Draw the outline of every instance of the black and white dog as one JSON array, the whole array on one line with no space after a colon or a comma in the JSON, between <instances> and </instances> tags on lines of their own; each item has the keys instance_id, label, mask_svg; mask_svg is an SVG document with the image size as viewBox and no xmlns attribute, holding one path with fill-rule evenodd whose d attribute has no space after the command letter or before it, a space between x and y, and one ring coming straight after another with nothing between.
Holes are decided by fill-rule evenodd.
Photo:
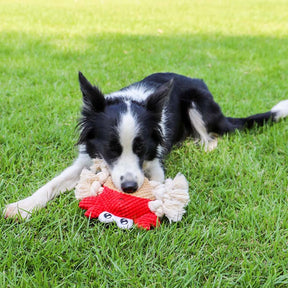
<instances>
[{"instance_id":1,"label":"black and white dog","mask_svg":"<svg viewBox=\"0 0 288 288\"><path fill-rule=\"evenodd\" d=\"M230 118L223 115L219 106L214 100L205 83L199 79L194 79L171 73L161 73L153 74L140 81L111 94L104 96L98 88L90 84L83 75L79 73L80 86L83 96L83 103L82 117L79 123L80 133L79 142L79 155L73 165L68 168L29 197L6 206L4 213L5 217L29 217L33 209L44 207L46 203L60 193L73 189L77 183L80 173L84 167L90 167L92 158L103 158L109 166L113 181L116 187L125 192L131 193L135 191L142 185L145 175L151 179L159 181L164 181L163 160L174 144L178 143L189 137L199 140L206 150L216 147L215 135L222 135L238 129L250 128L256 123L261 126L269 121L276 121L288 115L288 100L281 101L268 112L251 116L246 118Z\"/></svg>"}]
</instances>

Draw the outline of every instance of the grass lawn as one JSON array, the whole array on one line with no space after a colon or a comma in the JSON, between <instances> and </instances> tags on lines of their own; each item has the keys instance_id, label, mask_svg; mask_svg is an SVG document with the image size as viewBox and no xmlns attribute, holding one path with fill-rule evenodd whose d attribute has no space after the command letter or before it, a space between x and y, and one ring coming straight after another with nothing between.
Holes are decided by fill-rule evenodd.
<instances>
[{"instance_id":1,"label":"grass lawn","mask_svg":"<svg viewBox=\"0 0 288 288\"><path fill-rule=\"evenodd\" d=\"M106 93L138 80L153 72L170 71L204 79L226 116L244 116L267 111L278 102L288 97L288 0L234 0L158 0L94 0L50 0L0 0L0 188L1 194L0 207L29 195L71 163L77 153L74 145L77 140L76 123L81 105L77 74L79 69ZM182 222L170 224L165 220L160 228L149 232L137 229L122 231L112 225L108 228L96 221L88 222L73 196L73 192L64 194L48 204L47 208L36 212L23 224L0 218L0 287L239 287L288 287L288 177L288 121L282 121L276 125L271 125L220 139L218 149L208 154L188 141L170 155L166 162L167 176L173 176L180 171L189 179L191 201Z\"/></svg>"}]
</instances>

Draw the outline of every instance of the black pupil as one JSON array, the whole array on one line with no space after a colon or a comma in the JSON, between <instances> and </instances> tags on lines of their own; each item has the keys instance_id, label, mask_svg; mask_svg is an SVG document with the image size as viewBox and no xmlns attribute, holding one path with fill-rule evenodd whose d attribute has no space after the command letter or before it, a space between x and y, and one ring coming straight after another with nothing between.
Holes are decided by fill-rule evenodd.
<instances>
[{"instance_id":1,"label":"black pupil","mask_svg":"<svg viewBox=\"0 0 288 288\"><path fill-rule=\"evenodd\" d=\"M123 218L120 220L121 224L128 224L128 220Z\"/></svg>"}]
</instances>

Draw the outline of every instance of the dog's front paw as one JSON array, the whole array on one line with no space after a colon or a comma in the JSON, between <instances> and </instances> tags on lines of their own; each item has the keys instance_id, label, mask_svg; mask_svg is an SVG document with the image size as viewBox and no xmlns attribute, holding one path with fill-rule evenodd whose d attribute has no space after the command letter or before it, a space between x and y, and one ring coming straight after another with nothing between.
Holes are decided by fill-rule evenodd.
<instances>
[{"instance_id":1,"label":"dog's front paw","mask_svg":"<svg viewBox=\"0 0 288 288\"><path fill-rule=\"evenodd\" d=\"M18 221L25 220L23 219L28 219L31 215L32 212L35 207L33 202L32 199L26 198L26 199L6 205L4 210L3 214L5 218L13 218Z\"/></svg>"}]
</instances>

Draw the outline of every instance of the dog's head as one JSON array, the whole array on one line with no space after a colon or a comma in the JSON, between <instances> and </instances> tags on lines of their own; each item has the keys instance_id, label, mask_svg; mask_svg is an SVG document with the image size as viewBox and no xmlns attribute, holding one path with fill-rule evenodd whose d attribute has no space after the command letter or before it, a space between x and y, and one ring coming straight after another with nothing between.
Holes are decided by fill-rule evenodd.
<instances>
[{"instance_id":1,"label":"dog's head","mask_svg":"<svg viewBox=\"0 0 288 288\"><path fill-rule=\"evenodd\" d=\"M163 145L162 127L164 119L163 110L169 96L172 84L171 82L164 84L145 99L138 101L132 100L125 96L125 90L123 96L113 97L104 97L103 93L97 87L90 84L80 71L79 78L80 86L83 96L83 102L82 117L79 122L80 134L78 144L85 144L87 152L91 158L99 157L104 159L108 164L114 185L120 190L130 193L134 192L142 185L144 180L143 165L144 161L150 161L157 157L159 152L159 146Z\"/></svg>"}]
</instances>

